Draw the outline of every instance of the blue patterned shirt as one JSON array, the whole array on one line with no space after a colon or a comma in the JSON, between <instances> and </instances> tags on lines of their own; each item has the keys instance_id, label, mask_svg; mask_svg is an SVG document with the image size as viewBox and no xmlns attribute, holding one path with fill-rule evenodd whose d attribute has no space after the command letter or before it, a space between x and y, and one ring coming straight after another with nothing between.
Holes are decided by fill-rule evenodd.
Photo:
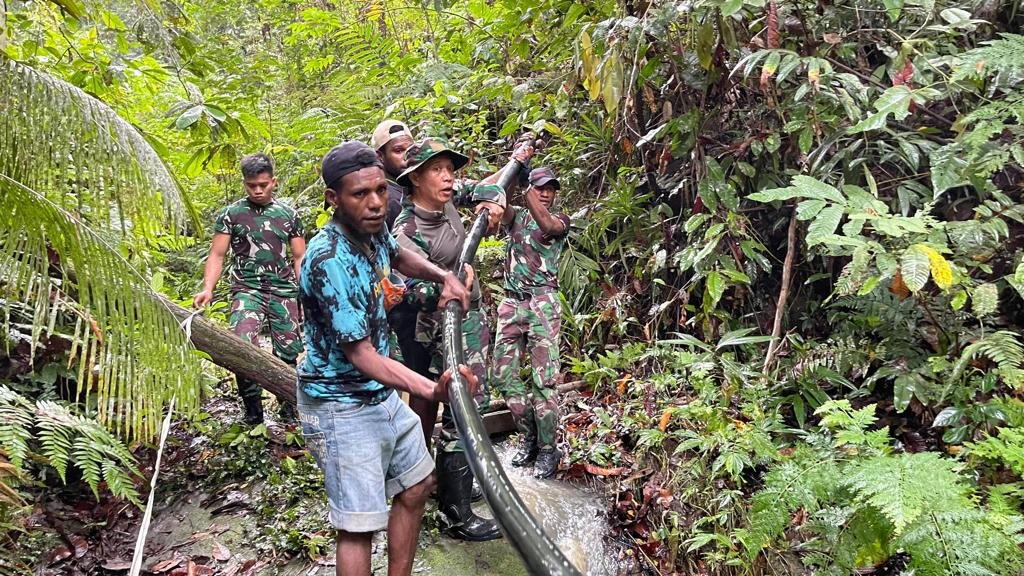
<instances>
[{"instance_id":1,"label":"blue patterned shirt","mask_svg":"<svg viewBox=\"0 0 1024 576\"><path fill-rule=\"evenodd\" d=\"M383 357L389 356L388 327L382 292L377 272L367 255L347 237L333 218L309 243L301 268L299 296L303 308L305 357L298 368L299 384L303 392L312 398L343 402L378 402L386 390L382 384L365 376L357 370L344 354L341 344L367 339ZM370 240L376 264L386 275L390 273L390 262L400 249L385 227Z\"/></svg>"}]
</instances>

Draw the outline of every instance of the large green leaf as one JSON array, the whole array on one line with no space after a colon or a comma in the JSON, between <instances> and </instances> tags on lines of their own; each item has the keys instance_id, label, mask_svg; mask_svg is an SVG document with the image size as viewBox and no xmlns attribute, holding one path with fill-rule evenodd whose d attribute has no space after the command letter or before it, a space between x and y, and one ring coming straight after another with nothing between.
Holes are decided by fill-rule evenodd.
<instances>
[{"instance_id":1,"label":"large green leaf","mask_svg":"<svg viewBox=\"0 0 1024 576\"><path fill-rule=\"evenodd\" d=\"M797 205L796 216L798 220L805 221L813 218L825 207L826 203L824 200L818 199L809 199L801 202Z\"/></svg>"},{"instance_id":2,"label":"large green leaf","mask_svg":"<svg viewBox=\"0 0 1024 576\"><path fill-rule=\"evenodd\" d=\"M874 107L877 111L864 119L848 130L850 134L883 128L886 124L888 117L891 113L896 121L903 120L909 113L909 106L913 99L913 92L904 85L889 87L874 103Z\"/></svg>"},{"instance_id":3,"label":"large green leaf","mask_svg":"<svg viewBox=\"0 0 1024 576\"><path fill-rule=\"evenodd\" d=\"M887 15L892 23L899 19L906 0L881 0L886 10Z\"/></svg>"},{"instance_id":4,"label":"large green leaf","mask_svg":"<svg viewBox=\"0 0 1024 576\"><path fill-rule=\"evenodd\" d=\"M925 285L929 278L931 266L929 258L927 254L914 246L911 246L904 251L900 263L901 273L904 283L910 291L915 293L921 290Z\"/></svg>"},{"instance_id":5,"label":"large green leaf","mask_svg":"<svg viewBox=\"0 0 1024 576\"><path fill-rule=\"evenodd\" d=\"M830 205L821 210L809 226L806 238L807 246L812 246L824 242L825 239L833 235L838 227L844 213L843 207L836 205Z\"/></svg>"},{"instance_id":6,"label":"large green leaf","mask_svg":"<svg viewBox=\"0 0 1024 576\"><path fill-rule=\"evenodd\" d=\"M755 335L749 335L756 329L752 328L745 328L728 332L721 337L715 347L716 351L727 347L755 343L763 343L771 340L771 336Z\"/></svg>"},{"instance_id":7,"label":"large green leaf","mask_svg":"<svg viewBox=\"0 0 1024 576\"><path fill-rule=\"evenodd\" d=\"M968 163L964 158L965 152L959 143L955 142L936 149L929 155L930 165L930 175L933 191L933 198L937 199L942 193L951 188L966 184L968 179L965 173L968 167Z\"/></svg>"},{"instance_id":8,"label":"large green leaf","mask_svg":"<svg viewBox=\"0 0 1024 576\"><path fill-rule=\"evenodd\" d=\"M203 113L205 108L201 103L190 108L184 112L175 120L174 125L177 129L182 130L188 129L200 119Z\"/></svg>"},{"instance_id":9,"label":"large green leaf","mask_svg":"<svg viewBox=\"0 0 1024 576\"><path fill-rule=\"evenodd\" d=\"M799 198L804 198L826 200L833 203L845 205L848 201L839 190L814 178L804 175L797 175L793 177L792 186L766 190L750 194L748 198L761 202L769 202Z\"/></svg>"},{"instance_id":10,"label":"large green leaf","mask_svg":"<svg viewBox=\"0 0 1024 576\"><path fill-rule=\"evenodd\" d=\"M726 287L726 282L718 271L712 271L707 275L706 284L708 295L711 302L705 303L705 307L709 309L714 307L720 299L723 294Z\"/></svg>"},{"instance_id":11,"label":"large green leaf","mask_svg":"<svg viewBox=\"0 0 1024 576\"><path fill-rule=\"evenodd\" d=\"M973 288L971 292L972 308L974 315L980 318L991 314L997 310L998 306L998 290L995 284L989 283L984 283Z\"/></svg>"}]
</instances>

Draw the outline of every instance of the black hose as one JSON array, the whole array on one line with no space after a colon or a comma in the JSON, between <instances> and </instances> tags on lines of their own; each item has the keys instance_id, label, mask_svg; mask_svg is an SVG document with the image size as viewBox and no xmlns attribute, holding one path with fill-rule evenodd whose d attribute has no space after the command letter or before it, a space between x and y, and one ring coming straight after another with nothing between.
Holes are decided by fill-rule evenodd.
<instances>
[{"instance_id":1,"label":"black hose","mask_svg":"<svg viewBox=\"0 0 1024 576\"><path fill-rule=\"evenodd\" d=\"M567 559L528 510L509 480L498 459L466 383L455 367L465 363L462 336L463 311L459 301L453 300L446 304L443 314L443 342L446 365L451 368L452 377L449 387L449 404L466 452L469 464L500 527L526 565L530 573L536 575L580 576L579 572ZM464 264L473 262L478 247L487 227L489 210L483 209L469 232L455 269L460 279L465 280Z\"/></svg>"}]
</instances>

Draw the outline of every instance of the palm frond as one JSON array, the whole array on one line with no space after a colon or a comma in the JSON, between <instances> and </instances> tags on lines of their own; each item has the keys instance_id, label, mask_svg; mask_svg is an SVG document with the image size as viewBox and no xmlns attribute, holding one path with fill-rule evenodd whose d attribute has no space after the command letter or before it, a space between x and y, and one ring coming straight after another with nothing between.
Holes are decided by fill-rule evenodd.
<instances>
[{"instance_id":1,"label":"palm frond","mask_svg":"<svg viewBox=\"0 0 1024 576\"><path fill-rule=\"evenodd\" d=\"M198 213L183 194L163 161L141 133L107 105L60 79L15 62L0 58L0 173L35 191L92 226L150 237L161 233L168 222L172 230L190 220L199 228Z\"/></svg>"},{"instance_id":2,"label":"palm frond","mask_svg":"<svg viewBox=\"0 0 1024 576\"><path fill-rule=\"evenodd\" d=\"M85 402L94 396L99 421L118 433L133 438L149 438L155 434L165 403L174 395L187 407L198 407L199 365L187 338L173 315L152 295L147 281L112 247L84 223L34 191L0 174L0 202L6 209L0 213L0 238L0 296L4 301L23 302L35 309L33 343L54 331L58 314L63 311L77 316L71 360L77 360L79 393ZM51 258L59 258L60 279L51 278Z\"/></svg>"},{"instance_id":3,"label":"palm frond","mask_svg":"<svg viewBox=\"0 0 1024 576\"><path fill-rule=\"evenodd\" d=\"M131 438L151 438L156 432L165 403L174 395L187 407L198 406L198 364L187 339L173 315L152 294L148 282L124 256L133 244L181 229L188 219L198 223L197 215L166 166L142 134L103 103L59 79L17 63L0 59L0 205L5 206L0 216L0 311L4 312L4 329L9 328L11 303L21 303L33 310L31 342L34 346L63 325L74 325L69 364L76 362L79 397L88 405L95 401L98 420L119 435Z\"/></svg>"}]
</instances>

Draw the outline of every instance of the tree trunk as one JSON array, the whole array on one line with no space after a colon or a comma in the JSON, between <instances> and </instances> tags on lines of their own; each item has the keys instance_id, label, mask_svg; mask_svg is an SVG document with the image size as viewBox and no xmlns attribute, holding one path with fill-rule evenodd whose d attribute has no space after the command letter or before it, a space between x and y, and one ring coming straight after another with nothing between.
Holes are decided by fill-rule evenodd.
<instances>
[{"instance_id":1,"label":"tree trunk","mask_svg":"<svg viewBox=\"0 0 1024 576\"><path fill-rule=\"evenodd\" d=\"M268 352L241 339L231 332L214 324L200 315L192 316L192 312L160 296L159 297L163 304L182 322L191 316L191 341L197 349L209 355L212 362L242 377L250 379L282 400L295 401L296 391L296 370Z\"/></svg>"},{"instance_id":2,"label":"tree trunk","mask_svg":"<svg viewBox=\"0 0 1024 576\"><path fill-rule=\"evenodd\" d=\"M763 366L763 373L767 373L779 349L779 342L782 331L782 321L789 294L795 257L798 248L796 244L796 234L798 222L795 207L788 226L787 239L787 250L783 266L782 283L776 309L772 333L765 359Z\"/></svg>"}]
</instances>

